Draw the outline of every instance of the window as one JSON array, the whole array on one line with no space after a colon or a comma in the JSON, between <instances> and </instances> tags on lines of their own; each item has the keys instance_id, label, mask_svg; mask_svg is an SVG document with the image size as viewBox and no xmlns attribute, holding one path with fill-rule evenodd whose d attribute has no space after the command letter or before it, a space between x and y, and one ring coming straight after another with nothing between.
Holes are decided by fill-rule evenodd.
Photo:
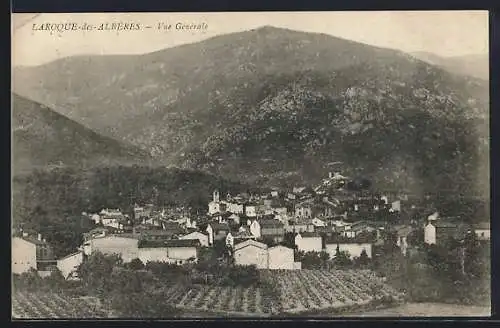
<instances>
[{"instance_id":1,"label":"window","mask_svg":"<svg viewBox=\"0 0 500 328\"><path fill-rule=\"evenodd\" d=\"M485 235L485 233L483 231L481 234L481 237L484 237Z\"/></svg>"}]
</instances>

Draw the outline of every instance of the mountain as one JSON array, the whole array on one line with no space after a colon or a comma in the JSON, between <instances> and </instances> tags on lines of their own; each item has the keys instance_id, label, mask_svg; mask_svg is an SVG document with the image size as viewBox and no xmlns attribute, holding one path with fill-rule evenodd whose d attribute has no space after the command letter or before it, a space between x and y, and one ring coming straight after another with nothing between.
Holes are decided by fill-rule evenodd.
<instances>
[{"instance_id":1,"label":"mountain","mask_svg":"<svg viewBox=\"0 0 500 328\"><path fill-rule=\"evenodd\" d=\"M43 168L49 166L58 166L62 165L83 167L96 165L138 163L148 158L148 154L132 146L125 145L108 137L104 137L94 132L58 113L42 105L14 94L12 98L13 107L11 124L12 130L13 168L16 173L27 172L34 168Z\"/></svg>"},{"instance_id":2,"label":"mountain","mask_svg":"<svg viewBox=\"0 0 500 328\"><path fill-rule=\"evenodd\" d=\"M418 192L438 189L478 189L490 180L478 181L478 177L487 177L488 135L488 86L486 81L468 76L458 76L399 51L374 47L322 34L300 32L266 26L255 30L225 35L144 55L122 56L82 56L66 58L39 67L19 67L14 72L14 88L18 93L47 105L88 127L117 139L129 141L167 164L207 170L217 174L267 184L284 181L314 181L327 173L326 162L343 162L341 169L351 176L368 176L381 186L403 187Z\"/></svg>"},{"instance_id":3,"label":"mountain","mask_svg":"<svg viewBox=\"0 0 500 328\"><path fill-rule=\"evenodd\" d=\"M416 58L437 66L439 66L452 73L471 76L485 80L489 80L489 58L487 54L468 55L448 57L443 57L427 52L416 52L411 54Z\"/></svg>"}]
</instances>

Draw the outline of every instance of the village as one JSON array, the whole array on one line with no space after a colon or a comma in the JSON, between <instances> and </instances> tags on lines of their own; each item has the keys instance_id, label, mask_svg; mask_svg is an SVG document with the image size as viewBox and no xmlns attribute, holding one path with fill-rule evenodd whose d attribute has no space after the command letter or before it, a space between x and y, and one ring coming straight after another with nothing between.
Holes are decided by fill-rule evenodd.
<instances>
[{"instance_id":1,"label":"village","mask_svg":"<svg viewBox=\"0 0 500 328\"><path fill-rule=\"evenodd\" d=\"M119 255L125 263L138 259L144 264L151 262L163 262L179 265L198 261L201 249L210 249L217 254L219 261L228 261L236 265L253 265L258 269L281 270L301 270L303 266L300 260L306 253L326 253L331 260L341 253L353 260L363 257L370 259L380 256L381 246L392 237L404 256L416 246L410 241L412 236L422 235L426 244L444 244L451 237L461 241L468 233L474 233L479 240L490 240L489 220L472 226L457 218L441 217L436 209L428 209L410 201L406 195L370 195L353 194L345 189L348 178L335 171L317 185L312 187L296 187L288 191L276 188L265 194L252 194L222 195L215 189L205 214L193 216L184 208L164 208L154 204L134 205L132 214L127 214L118 209L103 209L98 213L83 213L95 223L95 227L84 234L82 246L62 258L55 258L49 244L41 235L20 231L13 237L12 271L16 274L36 270L40 276L48 276L57 268L66 279L78 279L77 269L86 258L96 252Z\"/></svg>"}]
</instances>

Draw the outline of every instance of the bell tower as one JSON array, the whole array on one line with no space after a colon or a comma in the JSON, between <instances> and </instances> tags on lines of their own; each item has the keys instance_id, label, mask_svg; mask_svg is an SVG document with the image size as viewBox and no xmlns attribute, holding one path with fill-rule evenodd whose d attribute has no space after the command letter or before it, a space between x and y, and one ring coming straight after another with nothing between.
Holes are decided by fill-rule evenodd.
<instances>
[{"instance_id":1,"label":"bell tower","mask_svg":"<svg viewBox=\"0 0 500 328\"><path fill-rule=\"evenodd\" d=\"M219 191L217 190L216 189L213 193L213 202L219 202Z\"/></svg>"}]
</instances>

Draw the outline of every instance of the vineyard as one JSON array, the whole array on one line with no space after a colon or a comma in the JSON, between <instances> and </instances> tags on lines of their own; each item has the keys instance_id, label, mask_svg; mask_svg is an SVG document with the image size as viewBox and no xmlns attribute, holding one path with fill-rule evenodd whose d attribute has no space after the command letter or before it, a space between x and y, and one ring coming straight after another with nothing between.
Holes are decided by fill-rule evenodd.
<instances>
[{"instance_id":1,"label":"vineyard","mask_svg":"<svg viewBox=\"0 0 500 328\"><path fill-rule=\"evenodd\" d=\"M384 284L382 280L369 270L338 270L334 271L304 270L288 271L285 270L277 272L266 271L266 278L271 280L273 284L278 285L281 292L279 303L279 313L300 313L313 310L338 309L350 307L367 305L376 300L392 298L396 300L402 299L402 295L388 285Z\"/></svg>"},{"instance_id":2,"label":"vineyard","mask_svg":"<svg viewBox=\"0 0 500 328\"><path fill-rule=\"evenodd\" d=\"M251 287L245 288L240 286L236 287L209 286L205 285L195 285L188 288L182 288L177 286L171 289L169 300L170 304L174 304L179 308L185 310L208 312L223 312L256 314L260 314L264 315L271 310L263 306L263 294L261 289L257 287Z\"/></svg>"},{"instance_id":3,"label":"vineyard","mask_svg":"<svg viewBox=\"0 0 500 328\"><path fill-rule=\"evenodd\" d=\"M371 271L365 270L344 270L331 271L309 270L261 270L261 278L276 287L275 291L255 286L247 287L240 287L198 285L184 286L179 284L166 289L164 296L166 302L185 312L202 313L221 313L228 316L248 315L261 316L295 314L311 312L322 310L332 311L357 307L369 306L374 301L384 299L401 299L401 294L387 285ZM27 293L15 292L13 296L13 317L18 318L104 318L110 316L93 298L73 298L53 293L48 294L38 293Z\"/></svg>"},{"instance_id":4,"label":"vineyard","mask_svg":"<svg viewBox=\"0 0 500 328\"><path fill-rule=\"evenodd\" d=\"M15 319L43 319L74 318L109 318L108 312L102 309L98 300L94 298L75 298L55 293L34 293L12 292L12 317Z\"/></svg>"},{"instance_id":5,"label":"vineyard","mask_svg":"<svg viewBox=\"0 0 500 328\"><path fill-rule=\"evenodd\" d=\"M343 270L331 271L309 270L272 270L261 270L261 276L279 289L277 300L264 292L261 288L255 287L246 288L236 287L193 286L182 291L179 286L172 292L170 302L185 310L193 310L255 314L264 316L291 313L305 313L309 311L331 309L331 310L368 305L376 300L393 298L397 301L402 299L402 295L384 282L372 272L368 270Z\"/></svg>"}]
</instances>

